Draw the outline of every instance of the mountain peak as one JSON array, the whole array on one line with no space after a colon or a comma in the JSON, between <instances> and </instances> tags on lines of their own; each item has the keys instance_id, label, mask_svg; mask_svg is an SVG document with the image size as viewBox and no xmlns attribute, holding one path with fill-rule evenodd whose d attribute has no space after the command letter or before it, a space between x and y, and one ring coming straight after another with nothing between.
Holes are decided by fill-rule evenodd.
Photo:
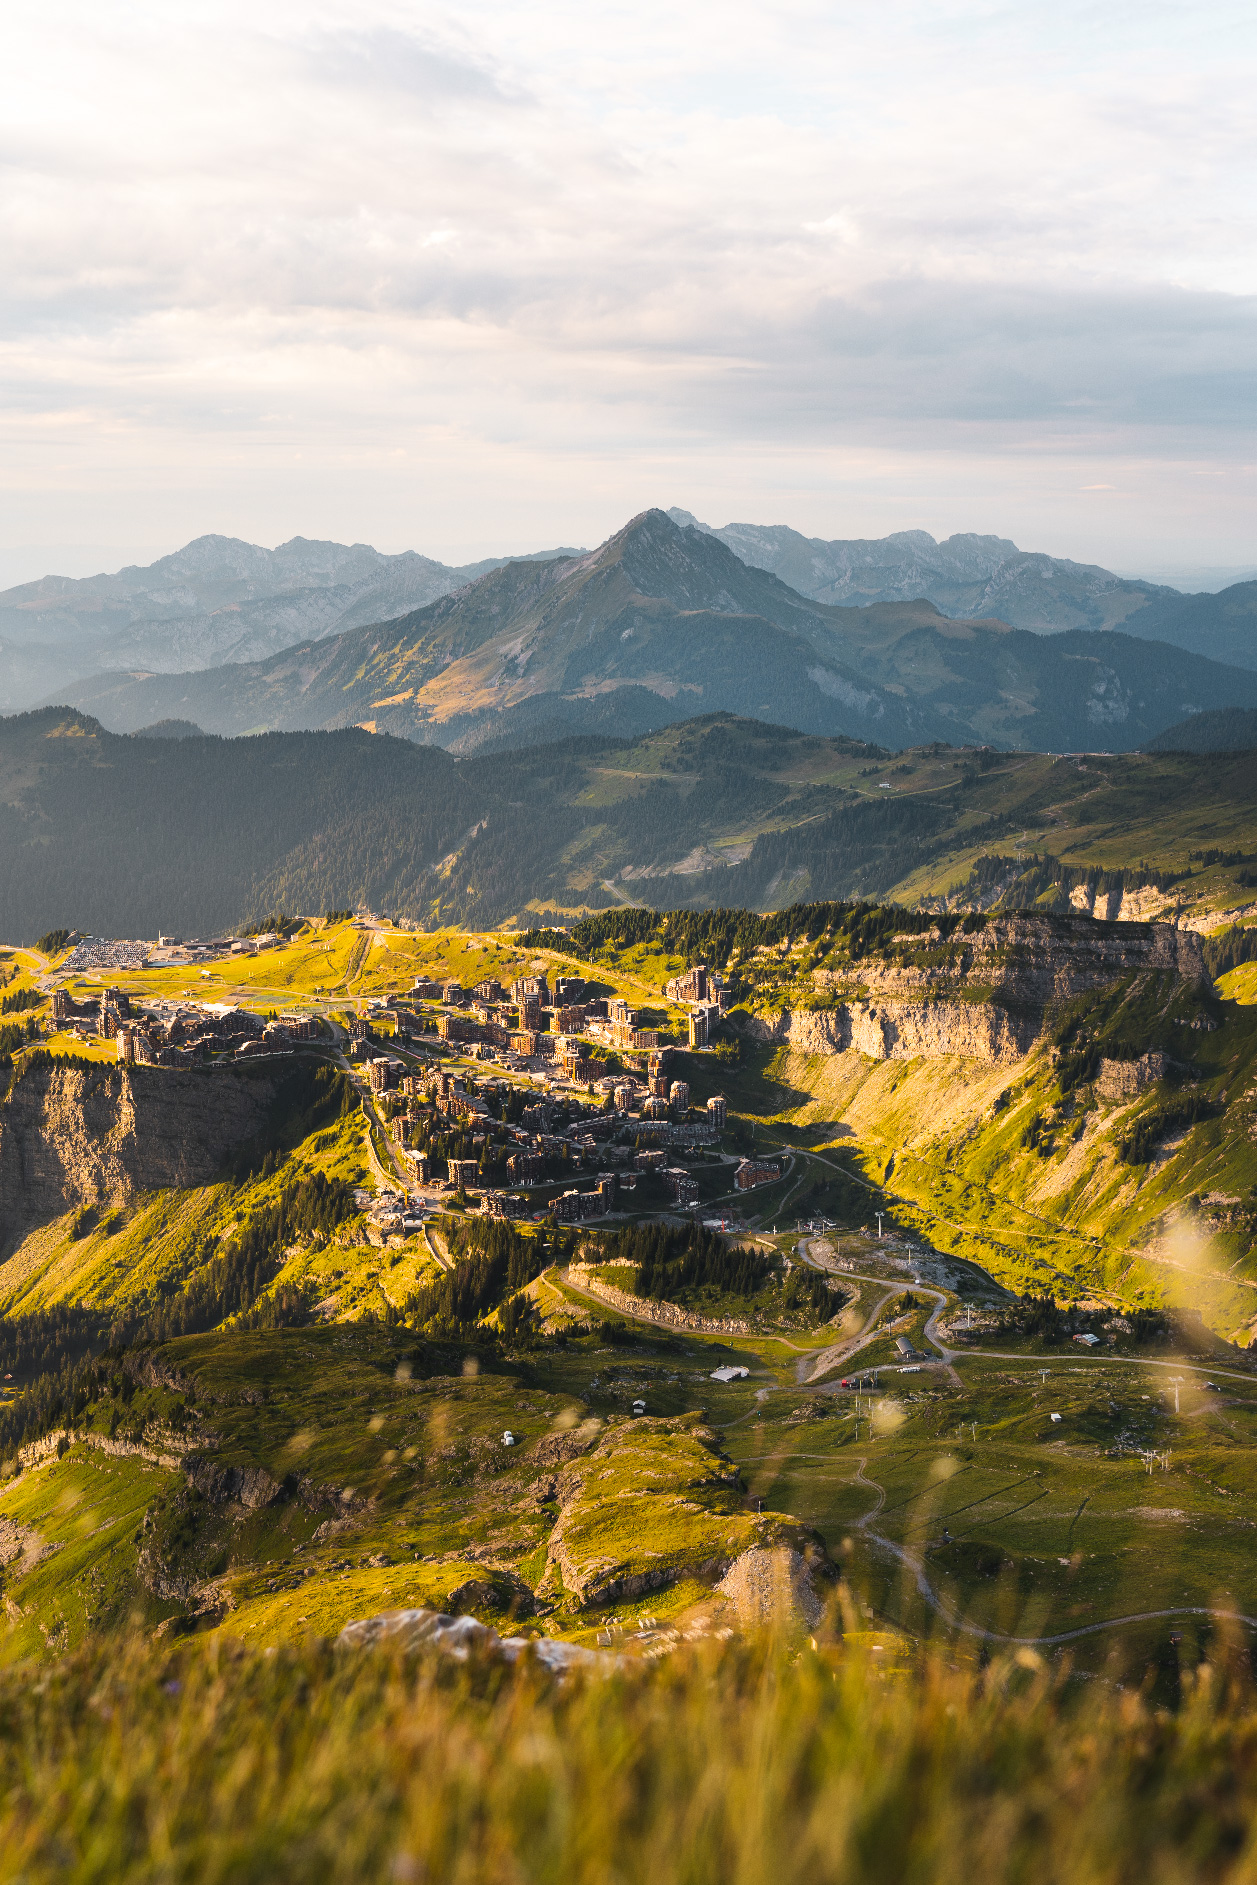
<instances>
[{"instance_id":1,"label":"mountain peak","mask_svg":"<svg viewBox=\"0 0 1257 1885\"><path fill-rule=\"evenodd\" d=\"M713 527L701 521L690 512L679 507L670 507L665 514L680 528L691 528L708 535L715 535Z\"/></svg>"}]
</instances>

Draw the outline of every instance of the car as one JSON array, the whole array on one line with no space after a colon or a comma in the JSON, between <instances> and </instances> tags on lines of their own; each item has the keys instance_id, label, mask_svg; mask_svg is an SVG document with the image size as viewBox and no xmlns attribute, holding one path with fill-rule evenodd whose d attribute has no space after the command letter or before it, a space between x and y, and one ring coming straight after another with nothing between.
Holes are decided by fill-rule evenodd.
<instances>
[{"instance_id":1,"label":"car","mask_svg":"<svg viewBox=\"0 0 1257 1885\"><path fill-rule=\"evenodd\" d=\"M632 1407L632 1415L636 1417L646 1414L646 1401L639 1399L633 1402Z\"/></svg>"},{"instance_id":2,"label":"car","mask_svg":"<svg viewBox=\"0 0 1257 1885\"><path fill-rule=\"evenodd\" d=\"M1205 1390L1217 1393L1223 1392L1218 1385L1207 1381L1204 1385Z\"/></svg>"}]
</instances>

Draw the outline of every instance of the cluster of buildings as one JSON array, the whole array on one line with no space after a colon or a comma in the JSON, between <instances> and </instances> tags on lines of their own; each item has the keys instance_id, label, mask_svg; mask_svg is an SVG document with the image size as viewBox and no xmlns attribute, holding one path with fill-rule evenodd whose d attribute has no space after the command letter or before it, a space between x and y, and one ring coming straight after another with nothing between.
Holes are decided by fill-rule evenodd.
<instances>
[{"instance_id":1,"label":"cluster of buildings","mask_svg":"<svg viewBox=\"0 0 1257 1885\"><path fill-rule=\"evenodd\" d=\"M201 1062L209 1056L230 1055L233 1059L292 1052L297 1041L317 1038L320 1023L307 1016L292 1013L268 1019L226 1003L151 1002L137 1012L126 990L106 985L88 1000L76 1000L65 986L54 990L51 1002L52 1021L84 1038L116 1041L117 1060L125 1064L180 1066Z\"/></svg>"},{"instance_id":2,"label":"cluster of buildings","mask_svg":"<svg viewBox=\"0 0 1257 1885\"><path fill-rule=\"evenodd\" d=\"M490 1057L515 1071L540 1060L552 1063L555 1072L574 1084L590 1084L596 1071L590 1051L594 1046L647 1057L648 1097L674 1103L668 1086L659 1084L668 1048L661 1046L658 1030L647 1026L625 998L596 996L582 977L557 977L552 991L544 973L521 977L506 985L491 976L466 989L456 981L419 976L406 996L373 1004L371 1015L351 1023L351 1035L364 1046L375 1038L372 1022L388 1025L402 1039L434 1031L438 1038L475 1058ZM729 997L723 978L698 965L668 984L669 999L689 1004L688 1029L690 1047L706 1046ZM420 1013L420 1004L439 1005L443 1011L434 1017Z\"/></svg>"},{"instance_id":3,"label":"cluster of buildings","mask_svg":"<svg viewBox=\"0 0 1257 1885\"><path fill-rule=\"evenodd\" d=\"M393 1117L389 1129L418 1186L464 1192L480 1189L484 1213L504 1218L551 1214L558 1222L577 1222L623 1207L623 1194L635 1192L643 1175L656 1176L672 1204L688 1209L699 1202L699 1182L692 1172L675 1163L676 1151L713 1143L724 1127L728 1113L723 1095L710 1099L698 1120L691 1119L687 1083L673 1080L668 1096L641 1096L635 1084L621 1079L606 1081L603 1106L538 1096L511 1124L498 1118L490 1100L504 1101L517 1091L505 1080L481 1081L476 1093L446 1068L417 1075L397 1057L379 1054L367 1062L366 1072L373 1092L394 1095L409 1103ZM466 1134L471 1156L447 1159L447 1179L437 1183L426 1145L432 1131L443 1126ZM540 1205L529 1192L581 1167L595 1168L591 1187L572 1186ZM486 1179L487 1169L499 1174L504 1164L510 1191ZM640 1145L647 1132L652 1144Z\"/></svg>"},{"instance_id":4,"label":"cluster of buildings","mask_svg":"<svg viewBox=\"0 0 1257 1885\"><path fill-rule=\"evenodd\" d=\"M675 1157L718 1140L727 1122L726 1100L714 1095L696 1115L687 1081L673 1076L673 1052L622 997L597 995L581 976L557 977L553 987L542 972L506 983L489 976L466 988L454 980L419 976L405 995L375 1002L350 1024L353 1052L361 1057L369 1086L379 1096L395 1093L411 1102L392 1119L390 1131L420 1186L435 1183L426 1144L440 1117L464 1131L472 1157L448 1159L448 1175L440 1189L481 1190L483 1211L497 1217L549 1214L562 1223L603 1216L650 1174L675 1206L689 1208L699 1204L700 1180ZM389 1033L401 1042L433 1033L469 1058L494 1059L508 1071L542 1068L588 1088L602 1103L595 1107L540 1096L508 1125L488 1099L519 1091L504 1081L481 1081L475 1094L447 1070L415 1075L398 1053L387 1052ZM723 979L700 964L668 983L670 1001L688 1004L690 1045L704 1045L729 996ZM566 1188L537 1211L532 1191L575 1167L594 1166L591 1183ZM781 1175L771 1161L743 1159L732 1174L738 1190L749 1190ZM631 1070L601 1077L589 1049L597 1043L635 1057ZM502 1166L511 1190L501 1186Z\"/></svg>"},{"instance_id":5,"label":"cluster of buildings","mask_svg":"<svg viewBox=\"0 0 1257 1885\"><path fill-rule=\"evenodd\" d=\"M697 964L688 969L683 975L672 978L665 984L668 1000L688 1006L688 1040L691 1049L708 1045L721 1015L725 1012L729 1001L729 992L723 976L708 970L707 964Z\"/></svg>"},{"instance_id":6,"label":"cluster of buildings","mask_svg":"<svg viewBox=\"0 0 1257 1885\"><path fill-rule=\"evenodd\" d=\"M514 1069L539 1060L551 1061L556 1072L573 1083L588 1084L596 1070L589 1051L594 1044L628 1052L652 1054L660 1049L658 1031L644 1026L625 1000L592 996L582 978L558 977L551 991L545 974L520 977L507 987L495 978L485 978L469 989L452 980L418 977L407 996L373 1004L370 1015L351 1023L351 1036L365 1045L376 1037L372 1023L388 1024L402 1039L434 1031L440 1040L478 1057L485 1054ZM434 1018L420 1014L419 1004L439 1004L444 1010Z\"/></svg>"}]
</instances>

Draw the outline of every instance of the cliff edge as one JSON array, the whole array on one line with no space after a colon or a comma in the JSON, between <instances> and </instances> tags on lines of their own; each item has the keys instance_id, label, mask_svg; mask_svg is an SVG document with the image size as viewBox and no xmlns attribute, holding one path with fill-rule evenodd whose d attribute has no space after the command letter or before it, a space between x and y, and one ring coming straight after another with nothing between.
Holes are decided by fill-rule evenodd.
<instances>
[{"instance_id":1,"label":"cliff edge","mask_svg":"<svg viewBox=\"0 0 1257 1885\"><path fill-rule=\"evenodd\" d=\"M139 1190L204 1184L219 1174L226 1155L261 1129L276 1091L273 1081L255 1076L52 1061L35 1065L18 1078L0 1110L0 1255L8 1252L34 1225L54 1219L74 1205L121 1205Z\"/></svg>"},{"instance_id":2,"label":"cliff edge","mask_svg":"<svg viewBox=\"0 0 1257 1885\"><path fill-rule=\"evenodd\" d=\"M751 1015L744 1025L754 1039L785 1044L805 1053L838 1054L854 1050L876 1060L959 1056L988 1064L1015 1063L1043 1039L1049 1013L1063 1002L1115 988L1124 978L1155 976L1169 989L1208 988L1210 981L1198 936L1164 923L1099 923L1089 918L1017 913L987 918L980 928L947 936L938 931L892 937L883 953L812 973L813 1000L784 1007L777 1015Z\"/></svg>"}]
</instances>

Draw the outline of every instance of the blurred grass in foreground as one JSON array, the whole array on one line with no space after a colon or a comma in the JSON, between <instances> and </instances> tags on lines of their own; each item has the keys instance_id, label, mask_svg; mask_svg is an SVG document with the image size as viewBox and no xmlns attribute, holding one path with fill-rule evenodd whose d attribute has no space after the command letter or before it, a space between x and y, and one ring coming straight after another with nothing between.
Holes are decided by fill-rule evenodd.
<instances>
[{"instance_id":1,"label":"blurred grass in foreground","mask_svg":"<svg viewBox=\"0 0 1257 1885\"><path fill-rule=\"evenodd\" d=\"M174 1648L91 1649L61 1663L0 1672L0 1879L118 1881L484 1881L646 1885L814 1881L1069 1881L1232 1880L1254 1875L1257 1709L1248 1687L1209 1667L1193 1673L1174 1714L1099 1681L1068 1689L1023 1652L977 1672L954 1669L936 1652L890 1668L863 1646L793 1652L780 1645L705 1645L604 1677L558 1684L535 1669L336 1650L318 1641L265 1654L214 1640Z\"/></svg>"}]
</instances>

